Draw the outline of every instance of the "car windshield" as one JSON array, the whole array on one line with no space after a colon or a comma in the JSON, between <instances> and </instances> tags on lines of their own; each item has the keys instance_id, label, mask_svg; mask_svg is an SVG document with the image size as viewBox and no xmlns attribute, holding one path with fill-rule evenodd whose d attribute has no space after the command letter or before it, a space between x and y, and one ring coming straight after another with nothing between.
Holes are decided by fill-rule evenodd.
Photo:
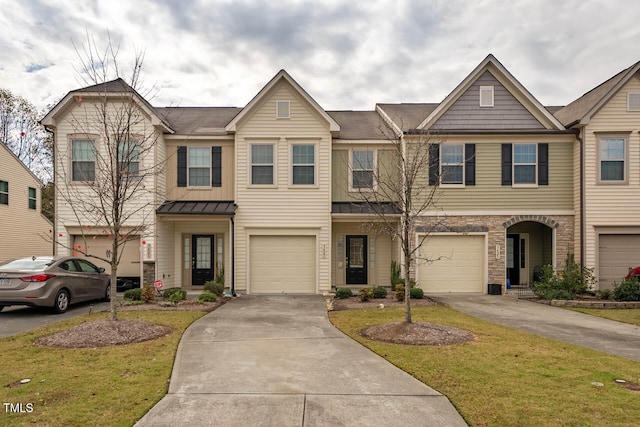
<instances>
[{"instance_id":1,"label":"car windshield","mask_svg":"<svg viewBox=\"0 0 640 427\"><path fill-rule=\"evenodd\" d=\"M1 265L0 266L0 271L37 271L45 269L49 265L53 262L52 258L40 257L42 258L31 257L33 258L25 258L13 260Z\"/></svg>"}]
</instances>

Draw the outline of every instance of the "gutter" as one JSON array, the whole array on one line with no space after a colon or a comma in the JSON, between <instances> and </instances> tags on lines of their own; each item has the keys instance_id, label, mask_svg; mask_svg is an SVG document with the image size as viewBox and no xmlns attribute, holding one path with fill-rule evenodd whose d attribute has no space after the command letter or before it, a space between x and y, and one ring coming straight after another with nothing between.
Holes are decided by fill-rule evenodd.
<instances>
[{"instance_id":1,"label":"gutter","mask_svg":"<svg viewBox=\"0 0 640 427\"><path fill-rule=\"evenodd\" d=\"M43 126L45 131L51 134L53 138L52 146L53 152L52 159L53 173L52 177L53 189L53 195L52 193L54 207L53 210L54 214L53 216L52 233L52 255L56 256L57 242L57 232L56 225L57 223L56 218L58 214L57 198L56 171L56 133L47 126ZM40 200L40 205L42 209L42 204Z\"/></svg>"},{"instance_id":2,"label":"gutter","mask_svg":"<svg viewBox=\"0 0 640 427\"><path fill-rule=\"evenodd\" d=\"M235 225L234 216L230 217L232 227L231 228L231 293L233 297L236 297L235 284Z\"/></svg>"},{"instance_id":3,"label":"gutter","mask_svg":"<svg viewBox=\"0 0 640 427\"><path fill-rule=\"evenodd\" d=\"M585 251L585 243L586 223L584 215L585 211L585 157L584 159L585 153L584 140L582 136L583 127L576 136L576 138L579 142L580 146L579 179L580 187L579 191L580 197L580 205L579 209L580 215L580 264L584 267L586 262Z\"/></svg>"}]
</instances>

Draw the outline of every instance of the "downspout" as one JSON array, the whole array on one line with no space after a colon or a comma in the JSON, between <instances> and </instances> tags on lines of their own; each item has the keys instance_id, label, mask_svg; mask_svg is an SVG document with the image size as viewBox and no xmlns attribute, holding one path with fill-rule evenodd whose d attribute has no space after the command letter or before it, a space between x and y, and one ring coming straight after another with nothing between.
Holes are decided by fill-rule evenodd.
<instances>
[{"instance_id":1,"label":"downspout","mask_svg":"<svg viewBox=\"0 0 640 427\"><path fill-rule=\"evenodd\" d=\"M584 170L585 166L584 151L585 153L584 140L581 135L584 128L581 128L576 136L577 140L579 141L580 153L579 171L580 177L580 186L579 190L580 194L580 204L579 208L580 216L580 264L583 268L586 262L585 251L585 243L586 223L584 213L585 215L585 172Z\"/></svg>"},{"instance_id":2,"label":"downspout","mask_svg":"<svg viewBox=\"0 0 640 427\"><path fill-rule=\"evenodd\" d=\"M57 225L56 217L58 212L57 207L57 201L56 170L56 133L48 127L44 126L45 131L51 134L53 139L52 144L52 162L53 170L52 172L53 194L52 193L54 207L53 206L52 237L52 255L57 256L57 238L56 223ZM40 206L42 210L42 204L40 201Z\"/></svg>"},{"instance_id":3,"label":"downspout","mask_svg":"<svg viewBox=\"0 0 640 427\"><path fill-rule=\"evenodd\" d=\"M234 214L230 218L232 227L231 228L231 295L236 298L235 283L235 227Z\"/></svg>"}]
</instances>

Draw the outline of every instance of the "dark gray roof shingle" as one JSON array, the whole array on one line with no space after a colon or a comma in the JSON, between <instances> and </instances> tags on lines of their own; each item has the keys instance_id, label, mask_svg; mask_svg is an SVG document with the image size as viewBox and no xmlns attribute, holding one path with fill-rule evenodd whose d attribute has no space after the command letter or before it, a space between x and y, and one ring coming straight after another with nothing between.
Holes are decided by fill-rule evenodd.
<instances>
[{"instance_id":1,"label":"dark gray roof shingle","mask_svg":"<svg viewBox=\"0 0 640 427\"><path fill-rule=\"evenodd\" d=\"M197 215L234 215L237 207L233 201L167 201L157 208L156 213L160 214Z\"/></svg>"},{"instance_id":2,"label":"dark gray roof shingle","mask_svg":"<svg viewBox=\"0 0 640 427\"><path fill-rule=\"evenodd\" d=\"M155 109L158 115L170 124L177 134L184 135L200 134L201 135L226 135L225 126L243 109L235 107L165 107Z\"/></svg>"}]
</instances>

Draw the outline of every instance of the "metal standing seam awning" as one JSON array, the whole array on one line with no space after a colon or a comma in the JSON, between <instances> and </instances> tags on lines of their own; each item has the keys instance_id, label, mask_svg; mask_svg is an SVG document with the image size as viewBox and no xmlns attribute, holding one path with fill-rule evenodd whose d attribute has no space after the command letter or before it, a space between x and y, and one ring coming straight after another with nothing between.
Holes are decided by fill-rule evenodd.
<instances>
[{"instance_id":1,"label":"metal standing seam awning","mask_svg":"<svg viewBox=\"0 0 640 427\"><path fill-rule=\"evenodd\" d=\"M238 206L232 201L166 201L156 209L156 214L161 215L214 215L233 216Z\"/></svg>"}]
</instances>

